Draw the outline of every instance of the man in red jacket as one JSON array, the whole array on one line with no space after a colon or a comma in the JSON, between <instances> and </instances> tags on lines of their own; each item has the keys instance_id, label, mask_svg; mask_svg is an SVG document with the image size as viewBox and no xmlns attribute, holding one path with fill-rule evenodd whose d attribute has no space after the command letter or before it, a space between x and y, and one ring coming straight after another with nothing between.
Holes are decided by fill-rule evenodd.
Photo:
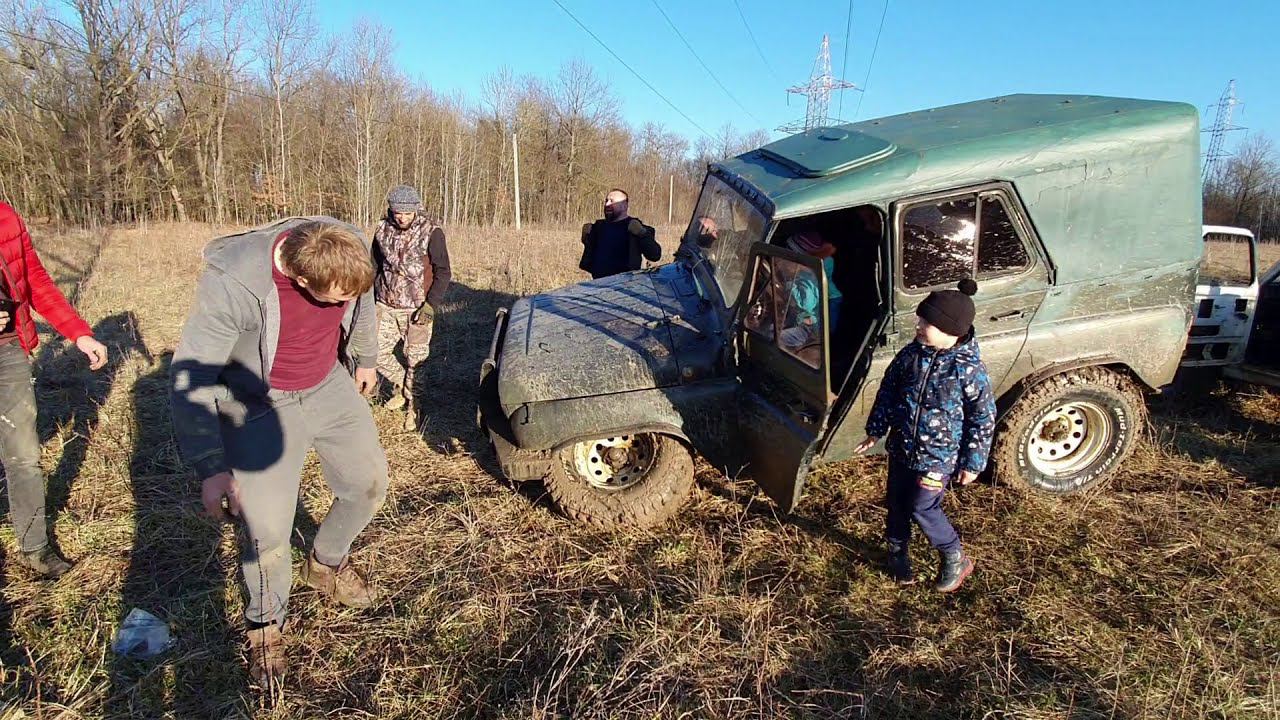
<instances>
[{"instance_id":1,"label":"man in red jacket","mask_svg":"<svg viewBox=\"0 0 1280 720\"><path fill-rule=\"evenodd\" d=\"M0 201L0 452L8 491L11 515L20 552L18 557L22 564L47 577L59 577L72 567L49 543L45 514L45 479L39 465L40 443L36 428L36 411L30 355L38 343L37 331L31 315L33 309L88 357L91 370L97 370L107 363L107 348L92 336L90 326L74 311L38 259L24 224L12 207Z\"/></svg>"}]
</instances>

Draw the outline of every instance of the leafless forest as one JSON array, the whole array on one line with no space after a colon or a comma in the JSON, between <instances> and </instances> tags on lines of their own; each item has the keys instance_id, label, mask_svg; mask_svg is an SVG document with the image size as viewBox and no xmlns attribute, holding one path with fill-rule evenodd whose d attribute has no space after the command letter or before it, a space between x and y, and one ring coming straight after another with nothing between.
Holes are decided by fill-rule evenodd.
<instances>
[{"instance_id":1,"label":"leafless forest","mask_svg":"<svg viewBox=\"0 0 1280 720\"><path fill-rule=\"evenodd\" d=\"M421 188L432 212L454 225L514 222L513 141L519 144L522 217L535 223L577 221L597 213L602 192L615 185L629 189L636 209L664 223L670 193L675 196L675 216L686 216L706 162L766 142L764 132L741 133L729 126L693 142L658 125L628 126L602 74L582 61L567 61L553 77L532 77L499 67L467 97L445 97L431 90L431 78L410 78L392 63L396 36L389 27L364 22L338 38L320 31L308 0L78 0L48 4L18 0L5 9L0 34L0 193L28 216L79 225L166 219L244 223L288 213L332 214L366 225L379 214L387 187L404 181Z\"/></svg>"}]
</instances>

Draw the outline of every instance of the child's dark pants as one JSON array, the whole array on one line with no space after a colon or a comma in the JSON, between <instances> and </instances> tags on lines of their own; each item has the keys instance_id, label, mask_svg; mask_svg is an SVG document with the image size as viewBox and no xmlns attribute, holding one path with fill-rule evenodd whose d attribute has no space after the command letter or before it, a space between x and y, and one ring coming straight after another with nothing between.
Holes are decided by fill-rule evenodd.
<instances>
[{"instance_id":1,"label":"child's dark pants","mask_svg":"<svg viewBox=\"0 0 1280 720\"><path fill-rule=\"evenodd\" d=\"M951 478L943 478L936 490L921 487L920 473L890 455L886 499L888 511L886 523L886 537L890 544L904 549L909 542L911 534L911 523L913 519L935 548L943 552L955 552L961 549L960 538L942 510L942 498Z\"/></svg>"}]
</instances>

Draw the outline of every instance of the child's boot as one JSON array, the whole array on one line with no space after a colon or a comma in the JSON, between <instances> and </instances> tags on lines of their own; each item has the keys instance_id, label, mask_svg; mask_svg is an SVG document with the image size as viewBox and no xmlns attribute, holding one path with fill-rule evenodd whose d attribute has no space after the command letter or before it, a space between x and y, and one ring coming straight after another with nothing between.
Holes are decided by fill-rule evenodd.
<instances>
[{"instance_id":1,"label":"child's boot","mask_svg":"<svg viewBox=\"0 0 1280 720\"><path fill-rule=\"evenodd\" d=\"M889 575L900 585L910 585L916 581L911 565L907 545L893 542L889 542Z\"/></svg>"},{"instance_id":2,"label":"child's boot","mask_svg":"<svg viewBox=\"0 0 1280 720\"><path fill-rule=\"evenodd\" d=\"M944 593L951 592L959 588L974 569L974 562L961 551L957 550L948 552L940 552L940 565L938 579L935 585L936 590Z\"/></svg>"}]
</instances>

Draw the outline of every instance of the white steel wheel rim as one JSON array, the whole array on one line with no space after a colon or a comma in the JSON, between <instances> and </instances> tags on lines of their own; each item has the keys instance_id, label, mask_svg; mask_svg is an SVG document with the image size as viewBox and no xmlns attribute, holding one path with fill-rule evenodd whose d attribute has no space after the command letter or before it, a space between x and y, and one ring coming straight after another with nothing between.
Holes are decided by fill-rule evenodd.
<instances>
[{"instance_id":1,"label":"white steel wheel rim","mask_svg":"<svg viewBox=\"0 0 1280 720\"><path fill-rule=\"evenodd\" d=\"M1098 404L1086 401L1076 401L1054 406L1035 422L1028 442L1027 455L1034 468L1044 475L1057 477L1071 475L1082 471L1100 458L1110 444L1115 431L1109 413Z\"/></svg>"},{"instance_id":2,"label":"white steel wheel rim","mask_svg":"<svg viewBox=\"0 0 1280 720\"><path fill-rule=\"evenodd\" d=\"M572 468L578 476L594 488L607 491L619 491L633 486L641 481L652 467L656 457L656 444L652 435L648 434L622 435L579 442L572 447L570 462Z\"/></svg>"}]
</instances>

